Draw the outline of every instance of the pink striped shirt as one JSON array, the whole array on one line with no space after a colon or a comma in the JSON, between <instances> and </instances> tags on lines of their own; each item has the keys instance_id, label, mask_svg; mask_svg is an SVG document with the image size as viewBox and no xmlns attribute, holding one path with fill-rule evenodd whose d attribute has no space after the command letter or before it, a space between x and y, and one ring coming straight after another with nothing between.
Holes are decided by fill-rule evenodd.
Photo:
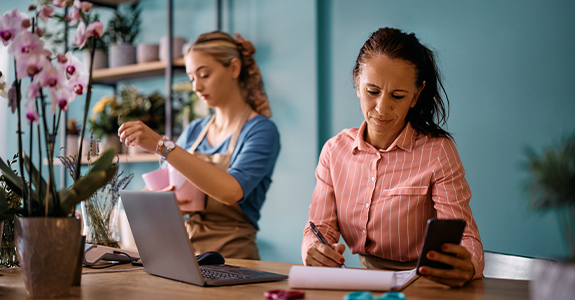
<instances>
[{"instance_id":1,"label":"pink striped shirt","mask_svg":"<svg viewBox=\"0 0 575 300\"><path fill-rule=\"evenodd\" d=\"M361 127L344 130L324 145L316 171L317 182L309 208L309 220L314 222L330 243L337 243L341 234L353 254L366 254L401 262L417 260L424 236L427 220L434 217L442 219L462 218L468 222L461 243L472 255L472 262L475 268L475 278L481 277L483 269L483 249L478 230L469 205L471 194L468 184L464 176L465 172L454 144L450 138L432 138L416 132L409 122L387 150L378 150L364 141L365 121ZM305 261L306 251L313 243L315 238L307 225L305 229L301 255Z\"/></svg>"}]
</instances>

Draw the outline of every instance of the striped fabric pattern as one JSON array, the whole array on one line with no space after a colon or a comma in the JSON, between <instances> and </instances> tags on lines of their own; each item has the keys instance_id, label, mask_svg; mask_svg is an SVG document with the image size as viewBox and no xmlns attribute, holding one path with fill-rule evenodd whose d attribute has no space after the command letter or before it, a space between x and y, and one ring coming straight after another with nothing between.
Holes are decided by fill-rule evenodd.
<instances>
[{"instance_id":1,"label":"striped fabric pattern","mask_svg":"<svg viewBox=\"0 0 575 300\"><path fill-rule=\"evenodd\" d=\"M462 244L472 255L472 262L475 268L475 278L481 277L483 269L483 250L477 226L473 218L469 204L471 193L465 177L465 172L453 141L448 138L432 138L416 132L409 122L387 150L377 150L363 139L366 126L365 121L360 128L346 129L331 139L324 145L316 171L317 182L309 208L309 217L330 243L337 243L341 234L353 254L368 254L391 260L403 262L417 260L424 236L427 220L432 217L443 219L461 218L467 221ZM308 225L304 230L302 253L304 261L307 249L316 241Z\"/></svg>"}]
</instances>

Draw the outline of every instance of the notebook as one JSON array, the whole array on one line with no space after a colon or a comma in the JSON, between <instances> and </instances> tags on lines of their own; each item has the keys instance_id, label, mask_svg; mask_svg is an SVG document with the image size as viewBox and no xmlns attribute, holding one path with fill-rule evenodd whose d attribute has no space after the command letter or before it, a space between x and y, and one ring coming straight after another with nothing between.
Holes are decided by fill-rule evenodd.
<instances>
[{"instance_id":1,"label":"notebook","mask_svg":"<svg viewBox=\"0 0 575 300\"><path fill-rule=\"evenodd\" d=\"M229 285L286 280L287 276L279 274L228 265L199 265L185 228L184 221L173 192L131 191L120 191L121 198L140 257L146 272L150 274L200 286L214 286Z\"/></svg>"}]
</instances>

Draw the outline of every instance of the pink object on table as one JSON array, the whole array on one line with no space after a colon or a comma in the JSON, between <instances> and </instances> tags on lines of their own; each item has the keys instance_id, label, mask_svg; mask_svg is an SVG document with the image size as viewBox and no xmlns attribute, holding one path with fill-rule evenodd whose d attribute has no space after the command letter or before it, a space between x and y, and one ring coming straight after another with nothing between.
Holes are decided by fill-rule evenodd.
<instances>
[{"instance_id":1,"label":"pink object on table","mask_svg":"<svg viewBox=\"0 0 575 300\"><path fill-rule=\"evenodd\" d=\"M148 190L153 191L158 191L163 189L170 185L169 179L168 168L162 168L157 170L146 173L145 172L142 176Z\"/></svg>"},{"instance_id":2,"label":"pink object on table","mask_svg":"<svg viewBox=\"0 0 575 300\"><path fill-rule=\"evenodd\" d=\"M169 184L175 186L175 194L177 199L182 200L190 200L191 202L184 204L179 205L180 209L184 212L196 212L205 210L206 200L206 195L194 185L189 181L179 172L171 166L166 169L169 169Z\"/></svg>"}]
</instances>

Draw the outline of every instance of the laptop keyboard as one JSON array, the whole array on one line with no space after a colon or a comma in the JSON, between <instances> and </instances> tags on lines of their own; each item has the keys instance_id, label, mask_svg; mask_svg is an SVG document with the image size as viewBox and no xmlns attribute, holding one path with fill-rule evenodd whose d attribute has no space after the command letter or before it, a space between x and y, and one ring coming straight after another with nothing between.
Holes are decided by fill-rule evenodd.
<instances>
[{"instance_id":1,"label":"laptop keyboard","mask_svg":"<svg viewBox=\"0 0 575 300\"><path fill-rule=\"evenodd\" d=\"M240 279L244 279L249 277L246 277L246 276L232 272L210 269L202 267L201 270L203 276L205 280L221 280Z\"/></svg>"}]
</instances>

